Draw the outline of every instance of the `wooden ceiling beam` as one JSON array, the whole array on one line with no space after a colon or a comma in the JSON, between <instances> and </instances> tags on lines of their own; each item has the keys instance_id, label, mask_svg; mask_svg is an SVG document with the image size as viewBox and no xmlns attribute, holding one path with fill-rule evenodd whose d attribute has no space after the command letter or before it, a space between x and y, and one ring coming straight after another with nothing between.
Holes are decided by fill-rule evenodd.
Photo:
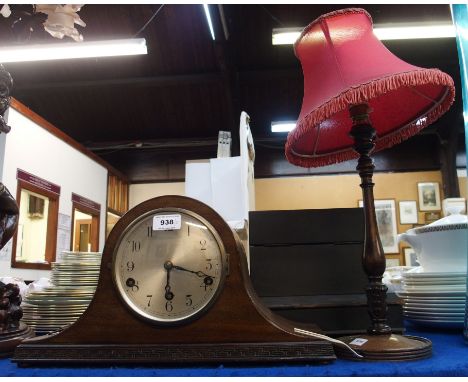
<instances>
[{"instance_id":1,"label":"wooden ceiling beam","mask_svg":"<svg viewBox=\"0 0 468 382\"><path fill-rule=\"evenodd\" d=\"M59 90L74 90L82 88L96 88L114 86L151 87L176 86L190 84L220 82L224 80L223 71L198 74L188 74L140 77L118 78L98 80L89 80L58 82L43 82L23 84L15 84L14 90L15 94L23 94L30 91ZM269 80L281 78L298 79L302 78L300 68L292 68L290 69L254 70L235 71L234 75L240 81L250 81Z\"/></svg>"},{"instance_id":2,"label":"wooden ceiling beam","mask_svg":"<svg viewBox=\"0 0 468 382\"><path fill-rule=\"evenodd\" d=\"M57 82L46 82L22 84L15 84L14 91L17 94L32 91L42 91L46 89L57 90L75 90L78 88L95 88L115 86L150 87L171 86L177 86L183 84L194 84L201 83L220 82L223 78L221 73L217 72L209 73L174 75L139 77L119 78L96 80L88 80Z\"/></svg>"}]
</instances>

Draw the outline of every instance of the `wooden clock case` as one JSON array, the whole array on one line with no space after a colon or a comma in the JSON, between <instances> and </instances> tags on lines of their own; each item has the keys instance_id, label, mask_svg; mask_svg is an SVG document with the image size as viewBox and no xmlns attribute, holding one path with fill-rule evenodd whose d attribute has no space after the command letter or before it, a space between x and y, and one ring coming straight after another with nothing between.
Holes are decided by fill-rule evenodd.
<instances>
[{"instance_id":1,"label":"wooden clock case","mask_svg":"<svg viewBox=\"0 0 468 382\"><path fill-rule=\"evenodd\" d=\"M133 208L119 220L110 234L104 248L98 284L94 297L88 308L76 322L59 332L25 340L16 348L13 360L21 366L37 365L49 363L104 363L108 364L127 363L179 364L190 363L264 362L292 361L313 362L329 362L335 359L332 345L325 341L299 335L293 332L298 325L274 314L264 306L253 289L250 281L244 249L236 235L227 224L213 209L196 200L180 196L163 196L146 201ZM112 258L117 241L124 230L132 221L147 211L172 207L193 211L209 221L221 237L228 256L228 272L223 289L210 309L197 319L189 323L172 326L160 326L146 322L132 313L121 300L112 279ZM302 329L320 331L316 326L299 324Z\"/></svg>"}]
</instances>

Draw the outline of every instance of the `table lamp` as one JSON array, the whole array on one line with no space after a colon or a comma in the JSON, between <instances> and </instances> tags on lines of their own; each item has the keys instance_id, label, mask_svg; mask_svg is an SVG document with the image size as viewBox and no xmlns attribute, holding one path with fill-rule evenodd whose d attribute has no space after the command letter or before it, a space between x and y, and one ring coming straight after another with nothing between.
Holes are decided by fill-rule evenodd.
<instances>
[{"instance_id":1,"label":"table lamp","mask_svg":"<svg viewBox=\"0 0 468 382\"><path fill-rule=\"evenodd\" d=\"M361 178L365 224L364 250L362 264L369 281L366 289L368 310L371 320L371 324L366 334L339 338L369 360L405 360L429 357L432 351L432 343L424 338L392 334L391 328L387 324L386 287L382 282L386 261L379 235L375 211L372 180L374 165L370 156L372 152L388 148L409 138L437 119L449 109L454 99L455 90L452 78L438 69L424 69L409 64L394 56L373 34L371 16L363 9L350 8L336 11L321 16L306 27L294 45L295 53L301 63L304 76L304 92L302 108L295 128L288 136L285 149L288 162L303 167L318 167L358 158L357 170Z\"/></svg>"}]
</instances>

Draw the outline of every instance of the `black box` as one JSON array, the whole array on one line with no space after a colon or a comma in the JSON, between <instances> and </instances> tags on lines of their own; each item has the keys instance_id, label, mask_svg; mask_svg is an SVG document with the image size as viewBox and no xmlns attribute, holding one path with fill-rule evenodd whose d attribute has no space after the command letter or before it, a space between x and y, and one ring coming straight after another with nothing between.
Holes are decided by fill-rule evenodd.
<instances>
[{"instance_id":1,"label":"black box","mask_svg":"<svg viewBox=\"0 0 468 382\"><path fill-rule=\"evenodd\" d=\"M317 324L327 335L342 335L364 333L370 324L370 319L367 312L367 304L364 289L368 282L361 263L364 237L364 217L362 208L338 209L267 211L252 211L249 215L250 275L255 290L266 305L276 313L294 321ZM387 298L388 308L388 323L396 333L403 333L402 308L396 296L389 294Z\"/></svg>"}]
</instances>

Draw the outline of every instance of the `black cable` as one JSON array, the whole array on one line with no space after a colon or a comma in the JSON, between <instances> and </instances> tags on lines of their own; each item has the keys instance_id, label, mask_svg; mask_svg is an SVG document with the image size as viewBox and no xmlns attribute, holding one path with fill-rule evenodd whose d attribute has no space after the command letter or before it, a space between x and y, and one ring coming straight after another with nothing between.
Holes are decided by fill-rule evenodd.
<instances>
[{"instance_id":1,"label":"black cable","mask_svg":"<svg viewBox=\"0 0 468 382\"><path fill-rule=\"evenodd\" d=\"M146 28L158 14L164 6L166 4L162 4L154 13L146 23L142 26L138 32L133 35L133 39L134 38L137 36L146 29Z\"/></svg>"},{"instance_id":2,"label":"black cable","mask_svg":"<svg viewBox=\"0 0 468 382\"><path fill-rule=\"evenodd\" d=\"M259 6L276 22L282 27L284 27L284 23L275 16L264 6L260 4Z\"/></svg>"}]
</instances>

